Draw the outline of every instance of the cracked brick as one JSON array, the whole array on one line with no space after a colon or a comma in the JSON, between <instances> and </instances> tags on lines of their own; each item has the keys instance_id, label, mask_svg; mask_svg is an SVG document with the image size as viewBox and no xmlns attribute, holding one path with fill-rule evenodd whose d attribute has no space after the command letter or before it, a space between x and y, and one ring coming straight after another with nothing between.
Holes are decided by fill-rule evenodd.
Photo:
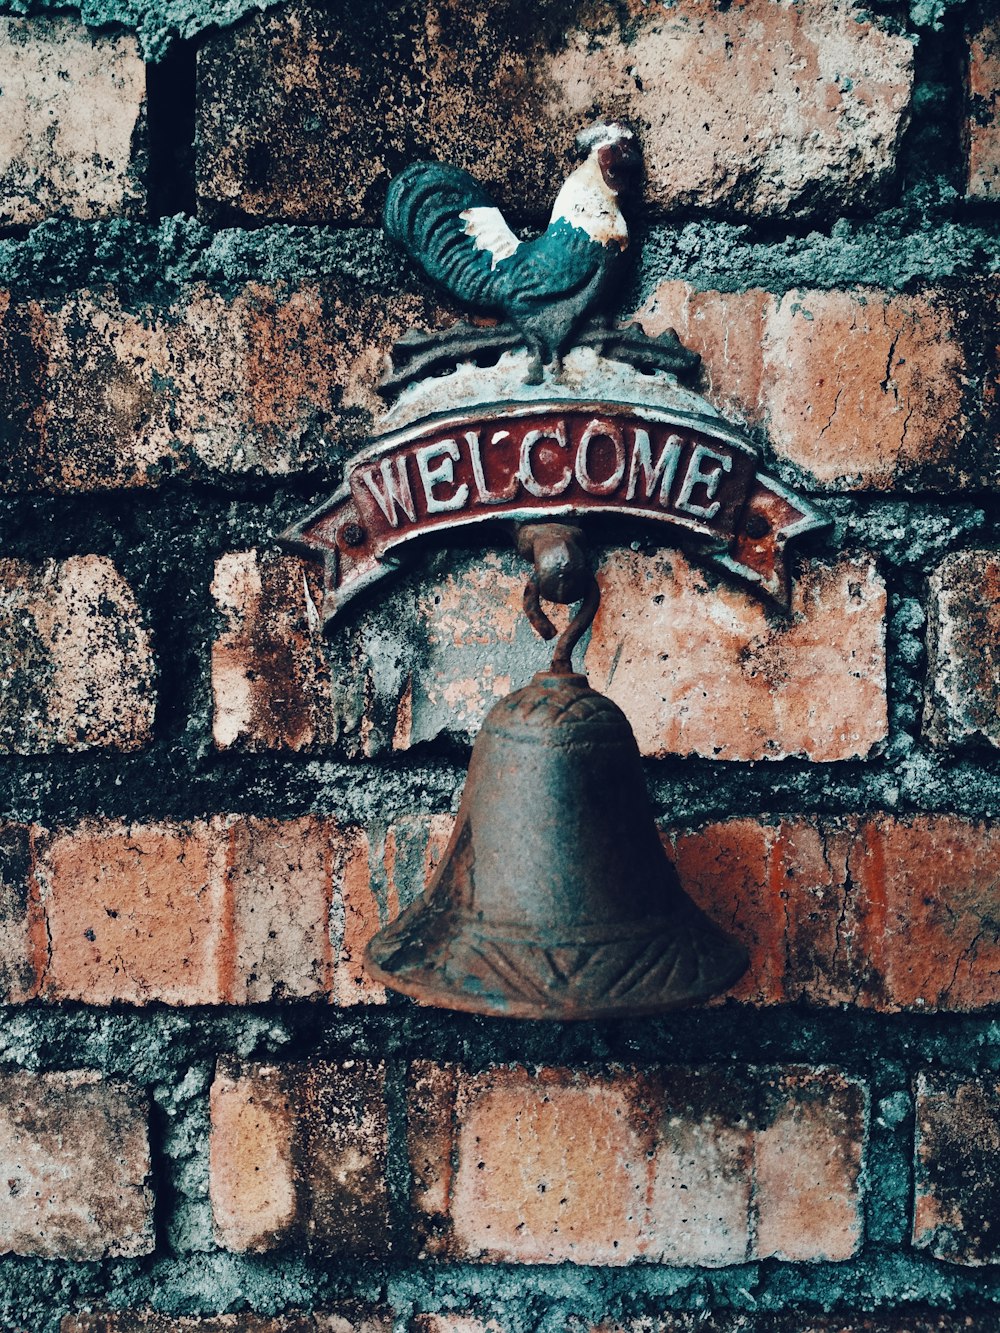
<instances>
[{"instance_id":1,"label":"cracked brick","mask_svg":"<svg viewBox=\"0 0 1000 1333\"><path fill-rule=\"evenodd\" d=\"M858 287L847 291L796 290L779 297L756 291L733 294L697 291L685 282L663 283L636 315L651 335L673 326L683 341L702 356L705 395L722 411L767 432L778 458L819 487L835 491L946 491L1000 484L996 459L969 442L968 357L963 338L963 298L932 291L909 295Z\"/></svg>"}]
</instances>

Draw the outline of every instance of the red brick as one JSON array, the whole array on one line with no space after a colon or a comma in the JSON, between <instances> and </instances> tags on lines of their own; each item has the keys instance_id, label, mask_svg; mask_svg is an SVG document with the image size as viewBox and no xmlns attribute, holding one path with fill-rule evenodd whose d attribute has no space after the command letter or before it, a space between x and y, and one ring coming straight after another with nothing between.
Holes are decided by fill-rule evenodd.
<instances>
[{"instance_id":1,"label":"red brick","mask_svg":"<svg viewBox=\"0 0 1000 1333\"><path fill-rule=\"evenodd\" d=\"M800 755L819 763L864 756L887 734L884 640L885 587L871 560L846 558L834 566L804 565L795 581L790 616L777 616L742 588L720 584L677 552L663 552L651 557L626 551L611 552L598 576L603 596L584 661L594 688L606 693L626 710L643 754L659 757L677 753L744 762Z\"/></svg>"},{"instance_id":2,"label":"red brick","mask_svg":"<svg viewBox=\"0 0 1000 1333\"><path fill-rule=\"evenodd\" d=\"M974 551L954 553L939 565L930 579L928 654L928 692L924 720L927 737L937 746L987 745L1000 749L1000 551Z\"/></svg>"},{"instance_id":3,"label":"red brick","mask_svg":"<svg viewBox=\"0 0 1000 1333\"><path fill-rule=\"evenodd\" d=\"M69 18L46 19L33 16L29 21L0 16L0 86L3 90L4 114L0 130L0 226L28 226L58 211L85 220L135 213L145 201L145 70L133 35L101 36Z\"/></svg>"},{"instance_id":4,"label":"red brick","mask_svg":"<svg viewBox=\"0 0 1000 1333\"><path fill-rule=\"evenodd\" d=\"M43 997L96 1004L161 1002L176 1005L261 1002L326 997L341 1005L380 1001L384 994L360 972L362 948L379 924L379 909L371 888L367 839L363 832L317 818L280 821L227 817L189 824L126 824L91 822L41 839L38 871L48 934L48 957L35 925L30 946L43 952Z\"/></svg>"},{"instance_id":5,"label":"red brick","mask_svg":"<svg viewBox=\"0 0 1000 1333\"><path fill-rule=\"evenodd\" d=\"M860 1174L866 1110L864 1088L834 1070L676 1070L645 1074L621 1069L602 1074L552 1069L494 1068L475 1075L448 1066L416 1065L411 1082L408 1125L418 1231L425 1255L504 1262L626 1264L638 1260L713 1267L773 1256L809 1260L842 1260L857 1252L861 1241ZM801 1189L792 1195L786 1187L790 1171ZM774 1163L784 1158L785 1178Z\"/></svg>"},{"instance_id":6,"label":"red brick","mask_svg":"<svg viewBox=\"0 0 1000 1333\"><path fill-rule=\"evenodd\" d=\"M938 1072L927 1072L918 1079L913 1244L950 1263L976 1267L1000 1262L1000 1239L996 1224L1000 1206L1000 1085L995 1077L972 1080Z\"/></svg>"},{"instance_id":7,"label":"red brick","mask_svg":"<svg viewBox=\"0 0 1000 1333\"><path fill-rule=\"evenodd\" d=\"M949 310L935 293L913 296L860 290L851 292L792 292L781 298L769 316L763 354L763 391L769 435L779 456L805 470L821 484L842 489L925 488L929 472L943 474L944 489L961 483L965 360Z\"/></svg>"},{"instance_id":8,"label":"red brick","mask_svg":"<svg viewBox=\"0 0 1000 1333\"><path fill-rule=\"evenodd\" d=\"M35 870L34 832L30 827L7 823L0 825L0 1003L19 1003L35 997L47 957L46 926L39 898L39 889Z\"/></svg>"},{"instance_id":9,"label":"red brick","mask_svg":"<svg viewBox=\"0 0 1000 1333\"><path fill-rule=\"evenodd\" d=\"M805 472L813 484L833 490L949 490L1000 484L996 460L974 458L966 447L965 385L967 377L966 356L959 330L962 301L933 291L912 295L861 288L844 291L793 291L780 298L755 290L737 294L698 291L678 281L662 284L637 316L651 335L673 326L683 342L702 356L705 395L722 411L747 424L766 428L778 456Z\"/></svg>"},{"instance_id":10,"label":"red brick","mask_svg":"<svg viewBox=\"0 0 1000 1333\"><path fill-rule=\"evenodd\" d=\"M454 821L451 815L427 815L401 816L392 822L385 835L382 863L385 869L389 910L393 918L403 909L421 895L431 879L443 855L450 837Z\"/></svg>"},{"instance_id":11,"label":"red brick","mask_svg":"<svg viewBox=\"0 0 1000 1333\"><path fill-rule=\"evenodd\" d=\"M212 1115L211 1186L213 1214L218 1235L227 1248L248 1251L268 1249L293 1236L297 1220L296 1169L293 1157L294 1115L286 1071L275 1067L255 1066L245 1076L236 1071L220 1071L212 1088Z\"/></svg>"},{"instance_id":12,"label":"red brick","mask_svg":"<svg viewBox=\"0 0 1000 1333\"><path fill-rule=\"evenodd\" d=\"M81 1000L92 1004L165 1002L173 1004L218 1003L223 998L219 962L219 935L222 922L223 866L213 864L221 850L207 825L109 825L92 823L54 837L44 849L40 868L50 941L50 960L44 984L48 998Z\"/></svg>"},{"instance_id":13,"label":"red brick","mask_svg":"<svg viewBox=\"0 0 1000 1333\"><path fill-rule=\"evenodd\" d=\"M445 734L470 741L490 706L542 666L552 654L533 633L520 608L525 572L511 558L490 552L478 560L450 558L445 566L433 565L423 570L417 589L387 590L387 597L354 615L331 631L336 705L343 727L342 741L351 751L372 757L387 750L402 751Z\"/></svg>"},{"instance_id":14,"label":"red brick","mask_svg":"<svg viewBox=\"0 0 1000 1333\"><path fill-rule=\"evenodd\" d=\"M232 933L232 974L222 988L229 1003L255 1003L322 996L332 988L335 969L329 919L333 896L334 862L355 851L352 840L345 838L342 845L328 822L313 818L278 821L246 818L232 823L226 839L226 883Z\"/></svg>"},{"instance_id":15,"label":"red brick","mask_svg":"<svg viewBox=\"0 0 1000 1333\"><path fill-rule=\"evenodd\" d=\"M408 158L430 155L468 167L513 211L546 212L558 182L570 168L568 153L576 130L598 117L625 119L636 126L645 146L647 199L658 209L714 208L754 214L800 215L849 194L855 207L878 201L894 171L896 144L908 110L912 79L912 44L876 23L861 22L841 3L797 9L751 0L725 11L705 0L688 0L665 11L635 1L619 11L603 0L575 0L568 10L526 12L510 0L476 11L453 0L437 0L423 14L418 6L368 9L366 19L337 25L317 7L302 2L209 40L199 58L199 196L203 209L306 221L376 221L388 180Z\"/></svg>"},{"instance_id":16,"label":"red brick","mask_svg":"<svg viewBox=\"0 0 1000 1333\"><path fill-rule=\"evenodd\" d=\"M975 1011L996 1004L996 976L1000 968L1000 884L995 873L1000 840L997 828L950 816L915 816L904 819L882 815L865 818L790 818L766 825L747 819L716 824L675 839L675 860L685 889L713 918L725 922L750 950L750 967L730 996L759 1005L801 1002L822 1006L853 1004L883 1012L906 1010Z\"/></svg>"},{"instance_id":17,"label":"red brick","mask_svg":"<svg viewBox=\"0 0 1000 1333\"><path fill-rule=\"evenodd\" d=\"M860 1201L863 1142L863 1095L857 1083L825 1070L783 1073L776 1076L774 1104L756 1134L754 1148L754 1187L756 1206L755 1253L790 1261L846 1260L859 1250L862 1237L862 1213Z\"/></svg>"},{"instance_id":18,"label":"red brick","mask_svg":"<svg viewBox=\"0 0 1000 1333\"><path fill-rule=\"evenodd\" d=\"M88 1072L35 1074L22 1071L0 1074L0 1149L6 1186L0 1193L0 1252L77 1260L95 1260L109 1256L134 1257L151 1252L154 1246L146 1099L137 1089L105 1081Z\"/></svg>"},{"instance_id":19,"label":"red brick","mask_svg":"<svg viewBox=\"0 0 1000 1333\"><path fill-rule=\"evenodd\" d=\"M968 98L966 129L968 157L967 166L967 194L973 199L994 200L1000 197L1000 23L992 17L969 38L967 74Z\"/></svg>"},{"instance_id":20,"label":"red brick","mask_svg":"<svg viewBox=\"0 0 1000 1333\"><path fill-rule=\"evenodd\" d=\"M168 1316L149 1311L129 1310L66 1316L60 1326L61 1333L313 1333L392 1333L392 1315L376 1306L365 1311L348 1309L343 1313L295 1313L272 1317L249 1314L197 1316Z\"/></svg>"},{"instance_id":21,"label":"red brick","mask_svg":"<svg viewBox=\"0 0 1000 1333\"><path fill-rule=\"evenodd\" d=\"M387 303L383 293L340 282L290 288L251 283L231 297L198 283L185 288L173 303L125 305L114 291L80 291L60 301L13 303L6 295L0 302L0 378L15 426L0 476L0 491L70 491L149 486L171 477L275 476L329 468L331 455L343 441L363 439L381 402L376 391L384 351L410 324L431 325L438 316L430 302L403 293Z\"/></svg>"},{"instance_id":22,"label":"red brick","mask_svg":"<svg viewBox=\"0 0 1000 1333\"><path fill-rule=\"evenodd\" d=\"M566 166L563 154L577 128L602 115L634 124L643 143L646 169L645 199L657 209L712 208L759 215L804 215L828 199L840 204L846 191L857 205L876 200L894 168L895 142L910 100L912 46L875 23L859 23L841 3L795 9L752 0L724 10L706 0L688 0L666 9L633 0L621 10L599 0L526 23L514 0L492 6L487 20L457 0L440 0L431 10L428 48L428 128L439 155L481 173L498 186L500 202L520 203L526 190L535 209L546 206ZM479 127L475 137L468 134L470 120Z\"/></svg>"},{"instance_id":23,"label":"red brick","mask_svg":"<svg viewBox=\"0 0 1000 1333\"><path fill-rule=\"evenodd\" d=\"M775 822L735 819L667 837L667 848L678 867L685 889L714 919L726 921L750 951L751 964L744 978L718 1004L735 998L758 1006L802 1001L815 1006L855 1005L880 1011L977 1011L995 1004L994 976L1000 967L995 921L1000 918L995 867L999 837L994 827L950 816L877 817L791 817ZM384 865L386 910L380 911L367 879L370 910L358 914L356 958L379 922L392 917L424 890L447 842L451 816L412 816L396 820L370 854L372 865ZM383 998L359 970L357 1000ZM365 894L357 891L348 901L365 902ZM359 858L357 876L367 874Z\"/></svg>"},{"instance_id":24,"label":"red brick","mask_svg":"<svg viewBox=\"0 0 1000 1333\"><path fill-rule=\"evenodd\" d=\"M100 747L135 751L151 741L155 701L155 669L148 632L132 590L107 558L88 554L35 566L13 558L0 560L0 753L38 754L61 750L77 751Z\"/></svg>"},{"instance_id":25,"label":"red brick","mask_svg":"<svg viewBox=\"0 0 1000 1333\"><path fill-rule=\"evenodd\" d=\"M687 892L713 919L725 923L747 948L751 959L745 976L716 1005L735 1000L757 1006L794 1003L820 1007L855 1006L880 1012L975 1012L995 1006L1000 963L1000 882L996 874L1000 837L997 826L946 815L897 817L878 813L870 816L791 816L775 820L733 819L689 831L666 832L663 839ZM453 823L449 816L416 816L395 821L374 861L385 860L390 916L418 896L441 856Z\"/></svg>"},{"instance_id":26,"label":"red brick","mask_svg":"<svg viewBox=\"0 0 1000 1333\"><path fill-rule=\"evenodd\" d=\"M687 282L676 280L660 284L634 317L649 336L657 336L672 327L684 345L702 357L700 389L723 414L745 424L758 425L764 420L763 387L763 346L768 317L774 310L774 298L758 288L738 293L698 291Z\"/></svg>"},{"instance_id":27,"label":"red brick","mask_svg":"<svg viewBox=\"0 0 1000 1333\"><path fill-rule=\"evenodd\" d=\"M212 646L213 734L218 748L313 750L336 740L336 724L319 607L322 603L321 572L316 563L254 550L227 554L217 561L211 591L227 623Z\"/></svg>"},{"instance_id":28,"label":"red brick","mask_svg":"<svg viewBox=\"0 0 1000 1333\"><path fill-rule=\"evenodd\" d=\"M266 1251L291 1243L321 1254L343 1253L384 1258L391 1247L386 1181L387 1115L384 1097L384 1066L360 1061L281 1066L247 1065L222 1061L212 1090L211 1197L218 1239L227 1250Z\"/></svg>"}]
</instances>

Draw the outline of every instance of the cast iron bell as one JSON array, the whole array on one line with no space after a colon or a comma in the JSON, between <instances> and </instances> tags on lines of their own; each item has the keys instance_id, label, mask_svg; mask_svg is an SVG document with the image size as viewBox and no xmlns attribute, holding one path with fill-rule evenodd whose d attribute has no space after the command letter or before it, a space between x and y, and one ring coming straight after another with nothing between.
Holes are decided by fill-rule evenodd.
<instances>
[{"instance_id":1,"label":"cast iron bell","mask_svg":"<svg viewBox=\"0 0 1000 1333\"><path fill-rule=\"evenodd\" d=\"M475 742L457 820L446 852L427 893L372 939L365 957L369 972L381 982L426 1004L503 1016L561 1020L653 1014L698 1001L733 985L748 965L745 950L708 919L684 893L663 848L653 820L637 744L624 712L570 669L571 648L597 609L596 588L560 642L552 667L492 707ZM537 590L529 585L526 602L537 617Z\"/></svg>"}]
</instances>

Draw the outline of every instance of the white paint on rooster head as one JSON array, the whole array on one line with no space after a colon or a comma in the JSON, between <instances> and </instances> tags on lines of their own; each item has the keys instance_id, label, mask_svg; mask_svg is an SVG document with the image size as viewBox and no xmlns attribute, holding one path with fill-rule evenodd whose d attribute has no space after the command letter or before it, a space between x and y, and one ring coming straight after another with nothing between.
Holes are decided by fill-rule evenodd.
<instances>
[{"instance_id":1,"label":"white paint on rooster head","mask_svg":"<svg viewBox=\"0 0 1000 1333\"><path fill-rule=\"evenodd\" d=\"M477 250L484 250L491 255L491 269L495 269L500 262L510 257L521 244L521 240L512 232L498 208L479 206L464 210L458 215L465 225L465 233L473 239Z\"/></svg>"},{"instance_id":2,"label":"white paint on rooster head","mask_svg":"<svg viewBox=\"0 0 1000 1333\"><path fill-rule=\"evenodd\" d=\"M604 246L617 245L623 252L628 246L628 232L626 222L617 202L617 193L608 185L599 160L599 153L613 141L604 139L592 147L585 162L570 174L559 192L553 207L550 224L562 220L585 231L592 240ZM586 133L591 133L599 128L607 130L622 127L596 126Z\"/></svg>"}]
</instances>

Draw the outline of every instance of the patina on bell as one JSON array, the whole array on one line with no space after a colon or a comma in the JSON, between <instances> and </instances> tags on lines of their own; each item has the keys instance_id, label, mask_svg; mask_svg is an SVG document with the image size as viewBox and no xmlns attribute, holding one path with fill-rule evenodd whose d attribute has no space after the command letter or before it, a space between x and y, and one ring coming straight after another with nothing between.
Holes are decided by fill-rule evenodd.
<instances>
[{"instance_id":1,"label":"patina on bell","mask_svg":"<svg viewBox=\"0 0 1000 1333\"><path fill-rule=\"evenodd\" d=\"M489 713L475 744L455 828L442 862L426 894L372 940L365 956L369 972L377 979L425 1004L503 1016L561 1020L654 1014L698 1001L731 986L746 969L746 951L712 923L683 892L654 825L636 741L625 715L611 700L590 688L585 676L559 670L537 674L528 686L503 698Z\"/></svg>"}]
</instances>

